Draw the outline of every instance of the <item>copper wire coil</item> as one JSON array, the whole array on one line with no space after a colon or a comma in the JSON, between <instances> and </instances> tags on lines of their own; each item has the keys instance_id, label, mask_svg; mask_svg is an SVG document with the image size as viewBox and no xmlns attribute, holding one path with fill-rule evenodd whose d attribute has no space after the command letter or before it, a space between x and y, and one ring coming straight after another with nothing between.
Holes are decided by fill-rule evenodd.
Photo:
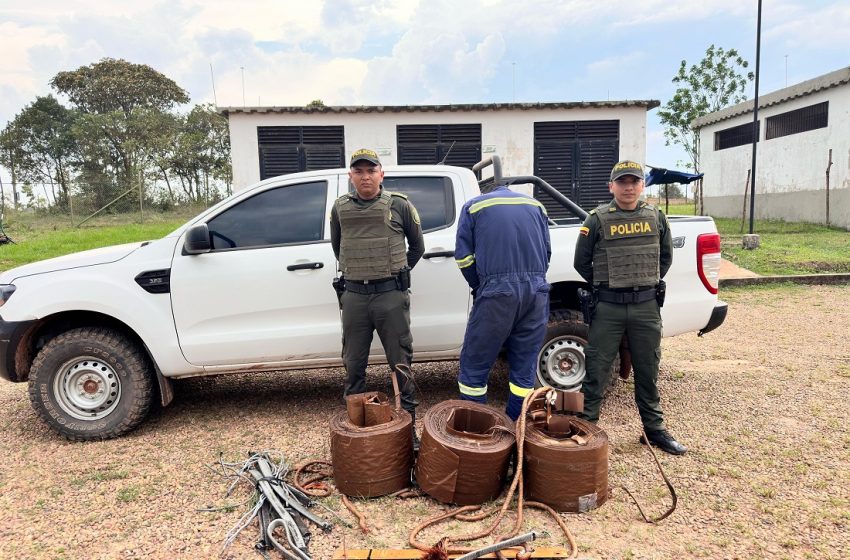
<instances>
[{"instance_id":1,"label":"copper wire coil","mask_svg":"<svg viewBox=\"0 0 850 560\"><path fill-rule=\"evenodd\" d=\"M427 412L424 418L422 441L415 469L416 481L422 490L439 501L464 505L480 504L495 498L501 493L505 483L509 461L515 446L514 424L504 413L482 404L463 400L449 400L436 405Z\"/></svg>"},{"instance_id":2,"label":"copper wire coil","mask_svg":"<svg viewBox=\"0 0 850 560\"><path fill-rule=\"evenodd\" d=\"M545 408L536 407L527 414L524 448L524 480L526 497L530 500L539 501L561 512L587 512L603 504L608 498L608 435L596 425L571 415L558 413L551 415L547 421Z\"/></svg>"},{"instance_id":3,"label":"copper wire coil","mask_svg":"<svg viewBox=\"0 0 850 560\"><path fill-rule=\"evenodd\" d=\"M390 407L385 394L379 393L365 393L354 396L365 400L360 413L355 405L352 417L348 413L353 408L349 401L347 408L333 415L330 420L331 454L335 485L341 493L354 497L378 497L410 487L410 472L413 465L412 428L412 418L408 412ZM370 418L387 421L373 425L364 425L373 422ZM381 410L371 409L381 405Z\"/></svg>"}]
</instances>

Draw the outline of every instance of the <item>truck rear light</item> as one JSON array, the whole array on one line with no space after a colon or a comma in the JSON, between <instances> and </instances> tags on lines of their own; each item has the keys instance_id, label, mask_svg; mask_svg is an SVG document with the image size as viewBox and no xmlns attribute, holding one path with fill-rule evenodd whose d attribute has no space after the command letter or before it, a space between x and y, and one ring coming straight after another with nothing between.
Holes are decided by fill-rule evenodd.
<instances>
[{"instance_id":1,"label":"truck rear light","mask_svg":"<svg viewBox=\"0 0 850 560\"><path fill-rule=\"evenodd\" d=\"M697 239L697 252L696 254L698 275L706 289L713 294L718 294L719 273L721 261L721 239L719 233L709 233L707 234L700 234Z\"/></svg>"}]
</instances>

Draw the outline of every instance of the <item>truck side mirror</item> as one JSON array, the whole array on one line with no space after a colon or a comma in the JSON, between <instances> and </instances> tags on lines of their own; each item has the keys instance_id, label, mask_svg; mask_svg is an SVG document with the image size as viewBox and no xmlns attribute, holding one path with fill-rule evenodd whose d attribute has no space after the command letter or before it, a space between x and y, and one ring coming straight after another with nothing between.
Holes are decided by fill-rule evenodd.
<instances>
[{"instance_id":1,"label":"truck side mirror","mask_svg":"<svg viewBox=\"0 0 850 560\"><path fill-rule=\"evenodd\" d=\"M190 255L206 253L212 249L209 230L206 223L202 223L191 227L187 230L183 247L184 253Z\"/></svg>"}]
</instances>

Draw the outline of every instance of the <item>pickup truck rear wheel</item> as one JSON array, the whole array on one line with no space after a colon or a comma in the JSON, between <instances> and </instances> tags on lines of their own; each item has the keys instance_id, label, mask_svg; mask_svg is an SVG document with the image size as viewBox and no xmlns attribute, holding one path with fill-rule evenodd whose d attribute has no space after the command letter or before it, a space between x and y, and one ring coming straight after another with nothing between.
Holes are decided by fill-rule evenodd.
<instances>
[{"instance_id":1,"label":"pickup truck rear wheel","mask_svg":"<svg viewBox=\"0 0 850 560\"><path fill-rule=\"evenodd\" d=\"M36 356L29 374L29 395L33 408L48 425L66 438L79 441L108 439L117 437L137 427L146 417L153 399L152 375L148 361L139 347L118 332L103 328L80 328L65 332L49 341Z\"/></svg>"},{"instance_id":2,"label":"pickup truck rear wheel","mask_svg":"<svg viewBox=\"0 0 850 560\"><path fill-rule=\"evenodd\" d=\"M554 310L550 314L546 337L538 355L538 365L536 387L547 386L564 391L579 391L586 372L585 348L587 344L589 327L584 323L580 312L572 310ZM619 356L611 367L609 382L605 385L609 390L617 381L618 376L614 373L619 370Z\"/></svg>"}]
</instances>

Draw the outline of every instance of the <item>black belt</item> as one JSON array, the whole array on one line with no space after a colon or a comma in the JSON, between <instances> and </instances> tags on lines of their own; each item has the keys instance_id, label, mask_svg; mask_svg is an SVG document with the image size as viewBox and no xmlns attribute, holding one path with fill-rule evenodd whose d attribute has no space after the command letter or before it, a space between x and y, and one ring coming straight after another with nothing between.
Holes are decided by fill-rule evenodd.
<instances>
[{"instance_id":1,"label":"black belt","mask_svg":"<svg viewBox=\"0 0 850 560\"><path fill-rule=\"evenodd\" d=\"M393 277L391 278L363 281L350 280L346 279L345 284L345 290L355 293L362 294L374 294L387 292L399 289L397 278Z\"/></svg>"},{"instance_id":2,"label":"black belt","mask_svg":"<svg viewBox=\"0 0 850 560\"><path fill-rule=\"evenodd\" d=\"M656 288L650 288L642 290L624 292L610 291L612 290L599 289L597 293L597 299L601 302L620 304L641 303L652 300L656 298Z\"/></svg>"}]
</instances>

